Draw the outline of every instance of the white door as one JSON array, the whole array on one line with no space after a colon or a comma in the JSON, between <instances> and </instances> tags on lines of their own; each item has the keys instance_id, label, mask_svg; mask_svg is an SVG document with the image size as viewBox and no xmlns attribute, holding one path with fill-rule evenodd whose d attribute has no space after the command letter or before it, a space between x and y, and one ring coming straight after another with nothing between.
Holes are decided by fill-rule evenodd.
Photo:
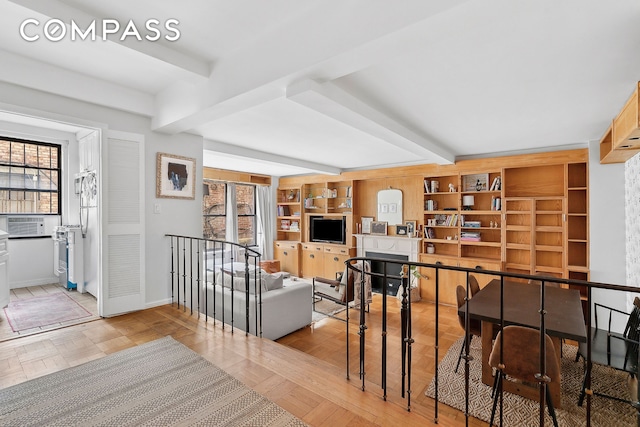
<instances>
[{"instance_id":1,"label":"white door","mask_svg":"<svg viewBox=\"0 0 640 427\"><path fill-rule=\"evenodd\" d=\"M101 149L101 166L99 207L101 219L102 277L98 301L100 316L107 317L145 308L145 276L144 189L144 135L112 131L107 131Z\"/></svg>"}]
</instances>

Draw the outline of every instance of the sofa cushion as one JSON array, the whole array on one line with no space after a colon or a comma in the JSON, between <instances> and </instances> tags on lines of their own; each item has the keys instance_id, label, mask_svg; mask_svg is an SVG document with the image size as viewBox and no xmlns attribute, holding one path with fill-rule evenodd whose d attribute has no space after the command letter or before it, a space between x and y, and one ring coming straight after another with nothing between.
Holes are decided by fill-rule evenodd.
<instances>
[{"instance_id":1,"label":"sofa cushion","mask_svg":"<svg viewBox=\"0 0 640 427\"><path fill-rule=\"evenodd\" d=\"M244 271L242 275L235 274L231 271L223 269L222 272L217 274L218 279L217 282L228 288L231 288L232 282L235 290L241 291L245 291L245 278ZM280 273L271 274L267 273L263 270L259 271L260 278L260 282L263 293L273 290L283 288L283 275ZM252 272L250 272L249 291L250 294L255 294L255 279L256 275Z\"/></svg>"}]
</instances>

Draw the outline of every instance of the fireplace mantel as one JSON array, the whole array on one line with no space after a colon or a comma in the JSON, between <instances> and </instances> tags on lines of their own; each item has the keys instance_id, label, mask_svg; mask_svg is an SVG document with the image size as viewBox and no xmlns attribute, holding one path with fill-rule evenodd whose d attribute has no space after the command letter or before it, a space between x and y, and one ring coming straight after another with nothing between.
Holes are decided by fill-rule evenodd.
<instances>
[{"instance_id":1,"label":"fireplace mantel","mask_svg":"<svg viewBox=\"0 0 640 427\"><path fill-rule=\"evenodd\" d=\"M421 238L417 238L398 236L375 235L367 234L358 234L354 235L356 239L357 257L365 257L368 252L384 253L391 254L404 255L408 257L408 261L413 262L417 262L420 249Z\"/></svg>"}]
</instances>

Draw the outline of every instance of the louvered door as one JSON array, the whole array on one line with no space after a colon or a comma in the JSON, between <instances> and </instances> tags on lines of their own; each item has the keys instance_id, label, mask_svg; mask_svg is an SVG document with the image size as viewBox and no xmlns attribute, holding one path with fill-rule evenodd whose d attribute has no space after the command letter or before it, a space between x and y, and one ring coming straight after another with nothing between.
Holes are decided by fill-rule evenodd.
<instances>
[{"instance_id":1,"label":"louvered door","mask_svg":"<svg viewBox=\"0 0 640 427\"><path fill-rule=\"evenodd\" d=\"M102 175L101 179L102 195L102 266L102 291L99 300L100 315L106 317L127 312L143 309L145 305L145 278L144 269L145 265L144 226L144 139L142 135L109 131L102 147Z\"/></svg>"}]
</instances>

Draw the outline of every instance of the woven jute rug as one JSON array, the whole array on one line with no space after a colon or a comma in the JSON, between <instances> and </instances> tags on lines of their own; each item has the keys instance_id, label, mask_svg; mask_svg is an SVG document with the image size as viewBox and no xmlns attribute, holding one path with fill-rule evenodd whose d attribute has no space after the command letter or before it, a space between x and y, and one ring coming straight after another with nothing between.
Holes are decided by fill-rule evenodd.
<instances>
[{"instance_id":1,"label":"woven jute rug","mask_svg":"<svg viewBox=\"0 0 640 427\"><path fill-rule=\"evenodd\" d=\"M0 425L22 426L220 426L305 426L303 422L172 338L166 337L115 354L4 389L0 391Z\"/></svg>"},{"instance_id":2,"label":"woven jute rug","mask_svg":"<svg viewBox=\"0 0 640 427\"><path fill-rule=\"evenodd\" d=\"M577 406L584 373L582 359L578 362L574 362L577 349L575 346L564 344L561 365L562 378L561 387L562 409L556 409L556 415L560 426L586 426L586 399L582 407ZM439 366L439 401L464 412L465 406L465 368L463 359L457 374L454 372L462 342L462 337L448 351ZM474 337L470 347L470 353L473 359L470 363L469 408L469 415L488 422L490 418L492 405L491 387L481 382L481 339ZM636 426L635 411L629 404L593 395L591 411L591 426ZM505 426L539 426L539 403L505 391L503 405L503 420ZM592 386L593 390L629 400L629 394L627 385L628 375L612 369L594 364L592 372ZM428 397L435 397L435 378L425 392ZM553 425L550 417L545 407L545 425Z\"/></svg>"}]
</instances>

